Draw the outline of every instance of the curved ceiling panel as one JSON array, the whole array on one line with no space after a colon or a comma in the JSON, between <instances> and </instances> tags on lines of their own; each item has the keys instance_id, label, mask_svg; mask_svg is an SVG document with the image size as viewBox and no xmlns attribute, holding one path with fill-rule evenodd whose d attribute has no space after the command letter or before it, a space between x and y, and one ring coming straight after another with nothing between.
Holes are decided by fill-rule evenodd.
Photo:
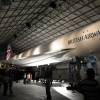
<instances>
[{"instance_id":1,"label":"curved ceiling panel","mask_svg":"<svg viewBox=\"0 0 100 100\"><path fill-rule=\"evenodd\" d=\"M100 19L100 0L13 0L14 1L13 2L2 4L1 3L0 14L0 45L6 45L10 43L12 47L14 52L22 52L35 47L44 43L49 43L53 40L54 40L58 37L76 30L82 27L92 23ZM11 0L9 0L9 1L13 1Z\"/></svg>"}]
</instances>

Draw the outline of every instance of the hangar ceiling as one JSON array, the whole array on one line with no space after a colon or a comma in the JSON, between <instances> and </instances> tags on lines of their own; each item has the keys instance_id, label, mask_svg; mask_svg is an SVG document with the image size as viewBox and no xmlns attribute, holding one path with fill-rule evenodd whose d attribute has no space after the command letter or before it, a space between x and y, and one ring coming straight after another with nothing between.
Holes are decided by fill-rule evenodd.
<instances>
[{"instance_id":1,"label":"hangar ceiling","mask_svg":"<svg viewBox=\"0 0 100 100\"><path fill-rule=\"evenodd\" d=\"M47 43L53 40L62 35L69 33L78 29L82 27L92 23L98 20L100 20L100 0L0 0L0 24L0 45L5 45L5 46L10 43L12 47L13 50L21 52L25 51L31 48L33 48L43 43Z\"/></svg>"}]
</instances>

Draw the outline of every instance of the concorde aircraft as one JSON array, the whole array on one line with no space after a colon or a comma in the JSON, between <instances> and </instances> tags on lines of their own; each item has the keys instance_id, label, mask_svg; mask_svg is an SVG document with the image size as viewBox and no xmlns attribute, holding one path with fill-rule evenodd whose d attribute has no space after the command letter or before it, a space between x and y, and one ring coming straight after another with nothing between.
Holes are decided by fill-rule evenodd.
<instances>
[{"instance_id":1,"label":"concorde aircraft","mask_svg":"<svg viewBox=\"0 0 100 100\"><path fill-rule=\"evenodd\" d=\"M15 64L21 65L24 66L33 66L42 65L50 63L55 63L63 61L70 60L72 57L77 56L84 56L90 54L98 54L99 57L100 45L100 21L96 21L98 22L93 23L78 30L71 33L68 33L62 36L61 36L53 41L47 44L43 44L36 47L28 50L28 51L23 52L18 55L16 55L9 60L8 62Z\"/></svg>"}]
</instances>

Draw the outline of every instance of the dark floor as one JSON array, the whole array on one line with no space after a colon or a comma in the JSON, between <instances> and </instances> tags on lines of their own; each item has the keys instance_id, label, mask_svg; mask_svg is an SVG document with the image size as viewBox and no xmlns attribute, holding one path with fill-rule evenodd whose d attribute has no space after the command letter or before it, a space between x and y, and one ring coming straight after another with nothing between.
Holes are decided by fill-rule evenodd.
<instances>
[{"instance_id":1,"label":"dark floor","mask_svg":"<svg viewBox=\"0 0 100 100\"><path fill-rule=\"evenodd\" d=\"M14 96L8 96L10 95L6 96L2 96L2 87L0 90L0 100L44 100L46 98L45 91L45 87L37 85L30 84L26 85L25 85L22 83L14 83L13 92L14 90ZM58 93L52 88L51 91L52 96L52 100L71 100L66 97Z\"/></svg>"}]
</instances>

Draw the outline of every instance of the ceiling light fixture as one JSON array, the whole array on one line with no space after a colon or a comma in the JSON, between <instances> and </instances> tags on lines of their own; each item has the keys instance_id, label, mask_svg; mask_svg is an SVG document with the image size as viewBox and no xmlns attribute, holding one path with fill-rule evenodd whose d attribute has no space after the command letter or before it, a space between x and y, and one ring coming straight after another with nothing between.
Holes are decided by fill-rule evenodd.
<instances>
[{"instance_id":1,"label":"ceiling light fixture","mask_svg":"<svg viewBox=\"0 0 100 100\"><path fill-rule=\"evenodd\" d=\"M17 34L15 34L12 36L16 39L17 38Z\"/></svg>"},{"instance_id":2,"label":"ceiling light fixture","mask_svg":"<svg viewBox=\"0 0 100 100\"><path fill-rule=\"evenodd\" d=\"M27 28L31 28L31 24L32 23L29 22L25 23Z\"/></svg>"},{"instance_id":3,"label":"ceiling light fixture","mask_svg":"<svg viewBox=\"0 0 100 100\"><path fill-rule=\"evenodd\" d=\"M49 6L53 8L54 9L55 9L57 5L56 4L54 1L52 1Z\"/></svg>"}]
</instances>

